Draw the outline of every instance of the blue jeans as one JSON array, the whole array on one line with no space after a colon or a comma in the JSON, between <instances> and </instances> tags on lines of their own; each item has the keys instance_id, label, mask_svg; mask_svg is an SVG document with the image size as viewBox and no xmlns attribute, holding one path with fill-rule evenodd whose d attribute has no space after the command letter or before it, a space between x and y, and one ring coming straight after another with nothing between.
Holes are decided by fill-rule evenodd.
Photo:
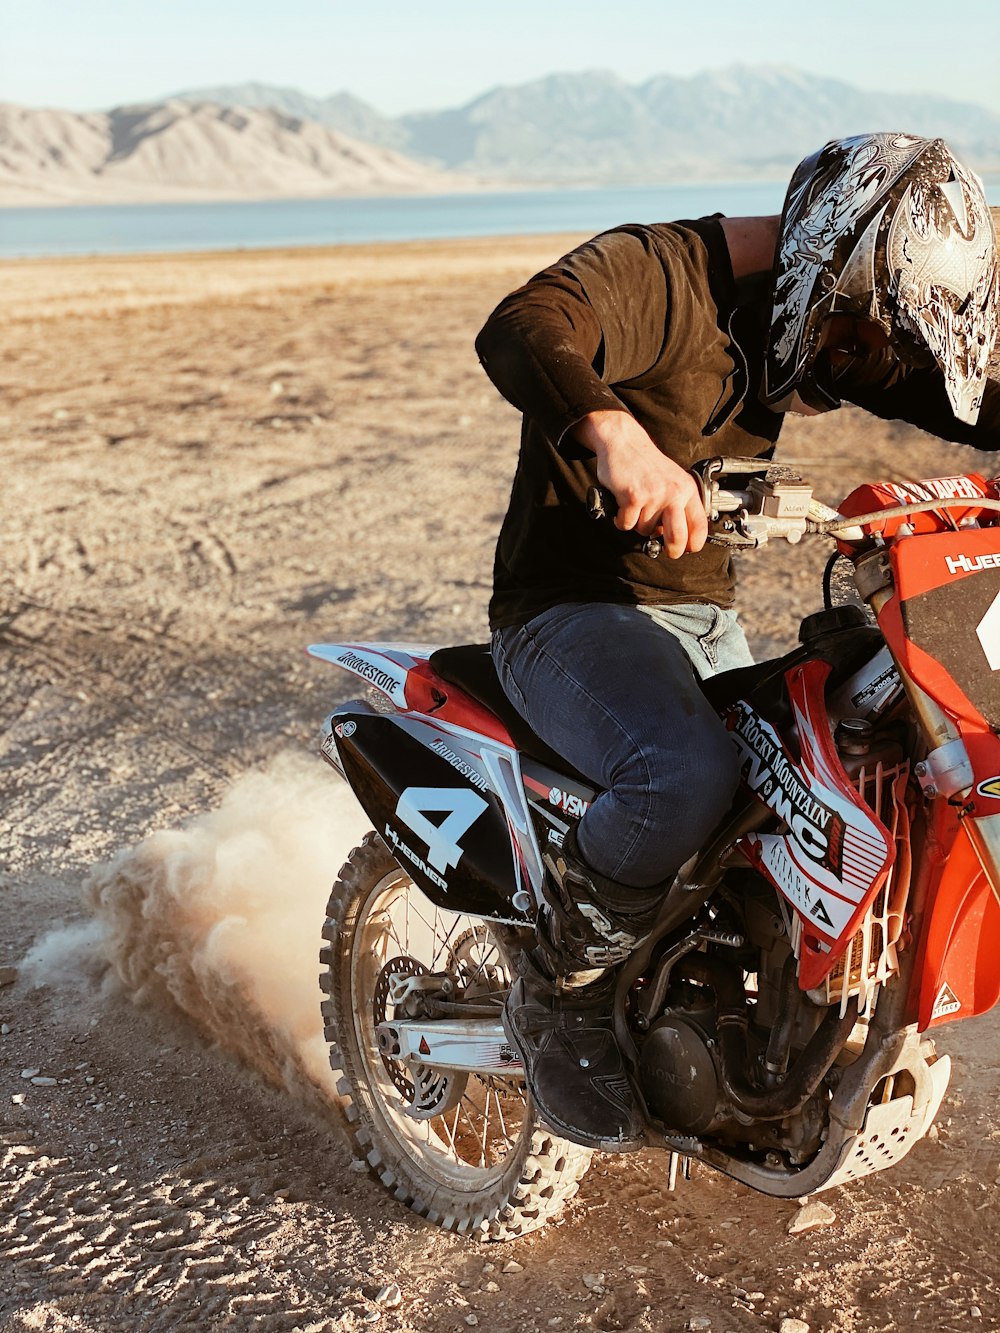
<instances>
[{"instance_id":1,"label":"blue jeans","mask_svg":"<svg viewBox=\"0 0 1000 1333\"><path fill-rule=\"evenodd\" d=\"M643 888L662 883L701 847L730 804L740 778L737 751L699 687L699 679L753 661L735 614L707 604L683 604L651 608L599 603L557 605L523 625L496 630L491 648L499 677L511 702L545 741L602 790L579 823L577 837L582 856L597 873L632 887Z\"/></svg>"}]
</instances>

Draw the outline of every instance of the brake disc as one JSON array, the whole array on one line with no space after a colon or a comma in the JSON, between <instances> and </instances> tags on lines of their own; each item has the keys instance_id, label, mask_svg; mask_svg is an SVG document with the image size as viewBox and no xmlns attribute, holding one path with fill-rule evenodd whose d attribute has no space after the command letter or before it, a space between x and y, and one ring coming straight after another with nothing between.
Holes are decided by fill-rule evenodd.
<instances>
[{"instance_id":1,"label":"brake disc","mask_svg":"<svg viewBox=\"0 0 1000 1333\"><path fill-rule=\"evenodd\" d=\"M469 1076L461 1071L443 1070L394 1058L379 1050L382 1062L392 1082L407 1104L405 1115L418 1120L432 1119L454 1108L461 1101ZM372 1004L372 1016L375 1029L389 1017L388 1010L392 1006L391 993L401 979L428 975L431 970L413 958L401 956L389 960L382 968L375 983Z\"/></svg>"}]
</instances>

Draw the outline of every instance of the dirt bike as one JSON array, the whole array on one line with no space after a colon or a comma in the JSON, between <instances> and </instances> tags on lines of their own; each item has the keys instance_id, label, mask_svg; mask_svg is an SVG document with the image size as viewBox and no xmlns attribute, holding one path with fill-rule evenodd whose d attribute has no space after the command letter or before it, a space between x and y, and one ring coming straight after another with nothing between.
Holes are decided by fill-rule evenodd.
<instances>
[{"instance_id":1,"label":"dirt bike","mask_svg":"<svg viewBox=\"0 0 1000 1333\"><path fill-rule=\"evenodd\" d=\"M779 658L703 682L742 759L742 785L728 815L667 891L654 934L617 973L616 1032L645 1121L647 1147L665 1150L668 1180L696 1159L770 1196L799 1198L898 1163L930 1128L948 1085L950 1063L924 1034L945 1022L982 1013L1000 999L1000 489L979 475L860 486L834 511L816 501L806 481L757 459L712 459L698 471L714 540L742 549L823 532L837 543L824 576L824 609L804 618L796 648ZM532 942L547 842L559 843L595 797L595 787L537 738L504 696L485 645L317 644L307 650L366 681L369 697L335 707L324 727L321 752L345 777L376 827L350 855L331 893L322 951L325 1030L356 1149L394 1197L444 1228L504 1240L541 1226L573 1195L591 1156L539 1123L500 1018L513 958ZM834 605L835 572L852 574L856 600Z\"/></svg>"}]
</instances>

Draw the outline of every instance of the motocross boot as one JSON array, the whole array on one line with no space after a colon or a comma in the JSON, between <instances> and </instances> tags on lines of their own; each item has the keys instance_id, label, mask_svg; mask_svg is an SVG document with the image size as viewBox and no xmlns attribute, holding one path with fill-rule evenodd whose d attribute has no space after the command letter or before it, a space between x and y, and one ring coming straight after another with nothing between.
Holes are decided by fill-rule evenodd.
<instances>
[{"instance_id":1,"label":"motocross boot","mask_svg":"<svg viewBox=\"0 0 1000 1333\"><path fill-rule=\"evenodd\" d=\"M642 1122L614 1032L615 969L645 940L659 912L659 894L628 888L598 875L581 860L572 829L561 847L551 844L543 859L547 869L542 891L544 902L536 922L537 947L521 954L515 965L516 976L504 1008L503 1024L506 1035L522 1057L526 1082L542 1120L562 1137L584 1146L605 1151L634 1151L643 1145Z\"/></svg>"}]
</instances>

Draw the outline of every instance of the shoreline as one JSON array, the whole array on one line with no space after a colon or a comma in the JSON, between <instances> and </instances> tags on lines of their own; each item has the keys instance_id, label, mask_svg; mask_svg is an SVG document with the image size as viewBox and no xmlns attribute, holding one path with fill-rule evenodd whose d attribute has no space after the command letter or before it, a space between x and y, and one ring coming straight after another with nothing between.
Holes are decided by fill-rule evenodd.
<instances>
[{"instance_id":1,"label":"shoreline","mask_svg":"<svg viewBox=\"0 0 1000 1333\"><path fill-rule=\"evenodd\" d=\"M324 293L356 292L392 284L407 288L428 283L438 286L477 278L521 282L593 233L584 230L539 233L244 249L1 258L0 311L8 321L41 320L66 316L107 315L150 307L240 302L268 305L277 294L312 290ZM990 208L995 227L1000 234L1000 206Z\"/></svg>"},{"instance_id":2,"label":"shoreline","mask_svg":"<svg viewBox=\"0 0 1000 1333\"><path fill-rule=\"evenodd\" d=\"M188 189L163 187L134 198L127 190L117 197L81 194L73 197L55 198L41 190L33 197L24 197L20 186L9 180L0 183L0 216L6 211L20 213L32 210L49 213L61 213L71 210L127 209L325 202L447 199L494 194L584 193L589 192L688 189L706 187L733 188L758 185L786 184L796 163L790 162L786 169L769 174L688 175L661 181L548 180L544 181L491 179L453 173L446 179L422 185L402 186L397 182L377 188L344 189L296 193L276 191L261 194L218 191L210 187ZM987 189L1000 193L1000 165L978 173Z\"/></svg>"},{"instance_id":3,"label":"shoreline","mask_svg":"<svg viewBox=\"0 0 1000 1333\"><path fill-rule=\"evenodd\" d=\"M444 199L483 194L495 194L691 188L705 186L727 187L758 184L765 185L785 182L795 163L789 163L788 172L771 175L688 176L667 181L628 181L604 182L592 180L546 181L462 178L458 172L444 181L401 188L398 183L391 183L382 188L346 189L325 192L248 194L219 192L209 187L203 189L151 191L143 197L130 197L127 192L118 197L80 195L72 198L54 198L43 194L31 199L18 197L11 183L0 186L0 210L61 212L71 209L102 209L292 203L398 199L404 201L433 198Z\"/></svg>"},{"instance_id":4,"label":"shoreline","mask_svg":"<svg viewBox=\"0 0 1000 1333\"><path fill-rule=\"evenodd\" d=\"M56 255L0 258L0 310L8 320L39 319L169 305L202 304L217 300L246 300L282 291L302 291L307 288L360 289L390 283L406 284L511 275L523 280L593 234L587 231L555 231L486 236L429 237L422 240L353 241L317 245L276 245L272 247L114 253L110 255ZM1000 236L1000 205L992 205L993 226Z\"/></svg>"},{"instance_id":5,"label":"shoreline","mask_svg":"<svg viewBox=\"0 0 1000 1333\"><path fill-rule=\"evenodd\" d=\"M391 284L408 288L429 282L438 285L491 277L522 281L586 238L588 233L561 233L476 237L226 251L39 257L0 260L0 312L8 322L47 320L71 316L105 316L153 307L241 302L268 306L279 294L315 291L324 294L369 290Z\"/></svg>"}]
</instances>

